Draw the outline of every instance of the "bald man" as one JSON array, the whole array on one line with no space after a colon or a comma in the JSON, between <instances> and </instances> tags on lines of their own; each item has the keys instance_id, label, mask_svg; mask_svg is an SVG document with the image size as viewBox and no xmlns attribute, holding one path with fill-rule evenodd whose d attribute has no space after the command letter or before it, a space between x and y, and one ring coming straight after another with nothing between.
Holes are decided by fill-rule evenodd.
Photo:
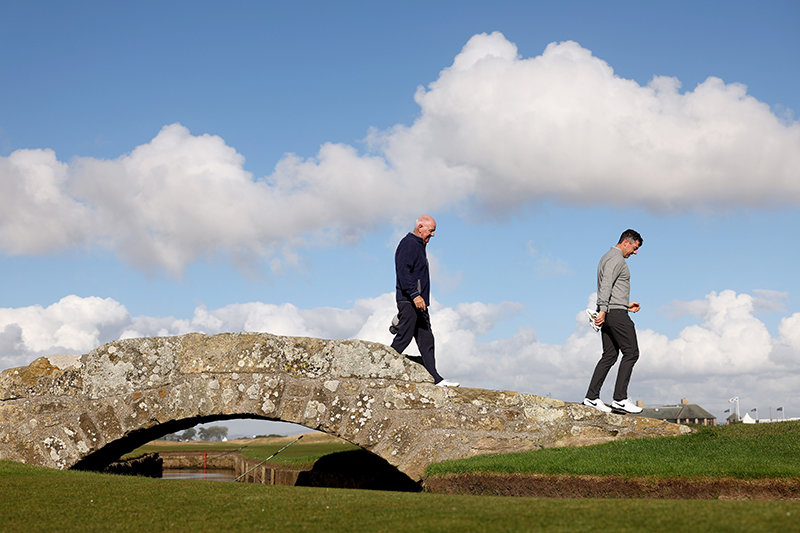
<instances>
[{"instance_id":1,"label":"bald man","mask_svg":"<svg viewBox=\"0 0 800 533\"><path fill-rule=\"evenodd\" d=\"M425 368L432 376L437 386L447 386L456 387L460 384L443 379L436 370L434 350L434 337L432 332L428 308L430 301L430 282L428 262L426 254L426 245L434 235L436 230L436 222L430 215L423 215L416 220L413 232L408 233L399 243L395 255L396 283L396 296L398 311L397 331L391 346L400 354L409 345L412 339L416 340Z\"/></svg>"}]
</instances>

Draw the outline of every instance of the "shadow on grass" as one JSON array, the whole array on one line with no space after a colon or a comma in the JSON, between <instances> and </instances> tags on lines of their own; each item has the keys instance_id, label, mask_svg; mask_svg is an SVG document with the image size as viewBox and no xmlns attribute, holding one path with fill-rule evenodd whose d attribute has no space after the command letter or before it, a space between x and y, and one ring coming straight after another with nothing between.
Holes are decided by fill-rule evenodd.
<instances>
[{"instance_id":1,"label":"shadow on grass","mask_svg":"<svg viewBox=\"0 0 800 533\"><path fill-rule=\"evenodd\" d=\"M300 473L296 483L299 486L346 488L414 492L421 492L421 484L413 480L380 457L362 449L329 454L317 460L312 469Z\"/></svg>"}]
</instances>

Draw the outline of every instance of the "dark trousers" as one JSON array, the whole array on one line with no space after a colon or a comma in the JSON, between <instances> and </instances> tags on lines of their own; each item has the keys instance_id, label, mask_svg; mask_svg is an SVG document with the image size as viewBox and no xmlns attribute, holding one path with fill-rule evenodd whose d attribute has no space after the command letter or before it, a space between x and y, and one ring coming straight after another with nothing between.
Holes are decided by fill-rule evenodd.
<instances>
[{"instance_id":1,"label":"dark trousers","mask_svg":"<svg viewBox=\"0 0 800 533\"><path fill-rule=\"evenodd\" d=\"M397 301L399 322L397 326L398 331L392 343L391 347L400 353L410 344L411 340L415 338L424 366L437 383L443 379L438 373L435 366L434 343L434 338L431 327L428 311L420 311L412 302L404 301Z\"/></svg>"},{"instance_id":2,"label":"dark trousers","mask_svg":"<svg viewBox=\"0 0 800 533\"><path fill-rule=\"evenodd\" d=\"M627 390L633 368L639 356L638 343L634 324L626 310L612 309L606 314L606 318L601 330L603 352L600 360L596 366L585 397L593 400L599 398L601 388L609 371L616 361L620 351L623 353L619 368L613 398L616 402L628 398Z\"/></svg>"}]
</instances>

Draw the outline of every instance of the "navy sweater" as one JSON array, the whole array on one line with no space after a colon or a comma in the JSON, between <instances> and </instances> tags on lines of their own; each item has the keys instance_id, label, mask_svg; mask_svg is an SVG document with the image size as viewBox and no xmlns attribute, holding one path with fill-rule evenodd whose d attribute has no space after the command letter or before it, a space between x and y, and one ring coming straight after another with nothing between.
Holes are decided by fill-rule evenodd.
<instances>
[{"instance_id":1,"label":"navy sweater","mask_svg":"<svg viewBox=\"0 0 800 533\"><path fill-rule=\"evenodd\" d=\"M411 301L418 296L422 296L427 306L430 302L430 283L429 270L426 252L426 244L423 239L412 233L408 233L399 243L395 255L396 280L396 301Z\"/></svg>"}]
</instances>

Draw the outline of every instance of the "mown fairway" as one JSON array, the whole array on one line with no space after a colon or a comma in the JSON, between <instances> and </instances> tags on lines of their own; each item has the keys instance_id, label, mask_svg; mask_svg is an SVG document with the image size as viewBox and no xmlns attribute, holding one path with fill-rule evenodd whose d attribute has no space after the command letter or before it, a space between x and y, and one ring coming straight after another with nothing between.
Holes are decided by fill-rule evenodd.
<instances>
[{"instance_id":1,"label":"mown fairway","mask_svg":"<svg viewBox=\"0 0 800 533\"><path fill-rule=\"evenodd\" d=\"M124 457L134 457L143 453L189 451L209 451L209 457L221 455L235 450L240 452L244 458L261 461L266 459L294 440L297 436L287 437L248 439L225 442L205 442L201 441L181 442L154 441L133 451ZM292 444L270 460L269 464L294 467L305 467L313 465L316 460L325 455L338 452L357 450L359 447L322 433L308 433L303 435L302 439Z\"/></svg>"},{"instance_id":2,"label":"mown fairway","mask_svg":"<svg viewBox=\"0 0 800 533\"><path fill-rule=\"evenodd\" d=\"M451 496L422 493L405 493L150 479L70 471L57 471L0 461L0 529L5 531L314 531L379 532L412 531L614 531L742 531L787 532L800 530L800 502L772 501L593 500L510 498L483 496Z\"/></svg>"}]
</instances>

